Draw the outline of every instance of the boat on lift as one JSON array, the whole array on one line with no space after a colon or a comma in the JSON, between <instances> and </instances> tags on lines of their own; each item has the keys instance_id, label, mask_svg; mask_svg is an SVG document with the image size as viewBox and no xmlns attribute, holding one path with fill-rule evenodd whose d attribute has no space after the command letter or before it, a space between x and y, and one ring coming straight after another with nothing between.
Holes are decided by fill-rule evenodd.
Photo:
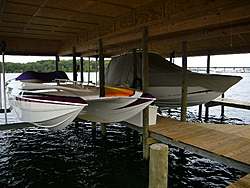
<instances>
[{"instance_id":1,"label":"boat on lift","mask_svg":"<svg viewBox=\"0 0 250 188\"><path fill-rule=\"evenodd\" d=\"M86 120L103 123L118 122L129 118L140 112L156 99L151 94L145 94L139 90L104 86L105 87L100 87L89 85L83 85L82 83L70 81L67 76L63 71L57 71L48 73L29 71L22 74L18 77L7 84L7 91L11 111L17 116L19 120L32 123L37 126L50 128L53 129L60 129L64 128L72 122L77 117Z\"/></svg>"},{"instance_id":2,"label":"boat on lift","mask_svg":"<svg viewBox=\"0 0 250 188\"><path fill-rule=\"evenodd\" d=\"M177 108L181 106L182 90L182 83L183 77L182 68L166 60L166 59L155 53L150 52L148 55L149 67L149 93L156 97L154 104L168 108ZM216 98L222 94L228 89L243 78L239 76L235 76L212 74L204 74L188 71L188 86L187 105L190 106L198 105L206 103ZM105 85L110 86L117 87L121 86L129 88L137 88L139 84L140 90L142 83L142 52L136 52L136 62L133 62L133 56L132 52L127 52L127 53L112 57L112 58L105 72Z\"/></svg>"}]
</instances>

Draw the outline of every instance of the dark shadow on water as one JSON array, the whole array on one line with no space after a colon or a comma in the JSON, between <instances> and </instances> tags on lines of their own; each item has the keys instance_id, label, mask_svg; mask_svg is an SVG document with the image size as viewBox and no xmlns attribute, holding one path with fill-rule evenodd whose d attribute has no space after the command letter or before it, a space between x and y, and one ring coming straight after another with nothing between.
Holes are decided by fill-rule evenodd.
<instances>
[{"instance_id":1,"label":"dark shadow on water","mask_svg":"<svg viewBox=\"0 0 250 188\"><path fill-rule=\"evenodd\" d=\"M67 129L56 131L34 128L5 131L0 132L0 186L3 187L70 187L82 187L115 188L119 187L126 188L148 188L148 161L142 160L142 145L140 141L141 134L117 123L107 124L107 134L104 138L101 134L101 126L97 125L96 130L92 130L92 126L90 122L76 122L67 127ZM169 157L169 180L168 187L224 187L241 178L246 174L236 170L225 166L213 161L193 154L184 150L170 146ZM172 118L181 116L177 110L169 114ZM192 118L192 114L189 114L189 118Z\"/></svg>"}]
</instances>

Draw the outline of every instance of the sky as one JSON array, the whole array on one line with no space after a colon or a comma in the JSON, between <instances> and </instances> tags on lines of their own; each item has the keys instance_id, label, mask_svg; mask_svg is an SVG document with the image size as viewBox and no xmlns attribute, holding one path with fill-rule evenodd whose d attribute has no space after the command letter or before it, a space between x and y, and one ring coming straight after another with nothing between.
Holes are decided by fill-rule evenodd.
<instances>
[{"instance_id":1,"label":"sky","mask_svg":"<svg viewBox=\"0 0 250 188\"><path fill-rule=\"evenodd\" d=\"M213 67L235 67L233 66L240 67L250 67L250 53L246 54L240 54L226 55L222 55L210 56L210 66ZM50 60L55 60L55 56L15 56L5 55L4 60L5 58L5 62L25 63L30 62L35 62L39 60L47 60L52 59ZM197 57L188 57L187 61L188 65L188 67L206 67L207 61L207 56L201 56ZM180 66L182 65L182 58L174 58L174 63ZM67 60L72 59L72 57L60 57L60 60ZM2 62L2 58L1 56L0 62Z\"/></svg>"}]
</instances>

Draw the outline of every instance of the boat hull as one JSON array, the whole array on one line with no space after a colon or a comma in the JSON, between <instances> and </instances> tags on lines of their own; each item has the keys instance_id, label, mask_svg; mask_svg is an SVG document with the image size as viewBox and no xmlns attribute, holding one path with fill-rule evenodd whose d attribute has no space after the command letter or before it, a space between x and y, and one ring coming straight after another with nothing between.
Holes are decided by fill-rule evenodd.
<instances>
[{"instance_id":1,"label":"boat hull","mask_svg":"<svg viewBox=\"0 0 250 188\"><path fill-rule=\"evenodd\" d=\"M177 108L181 106L182 95L181 92L181 87L149 87L149 91L155 96L157 96L157 100L154 103L159 106L169 108L169 109L173 108ZM187 104L187 106L193 106L203 104L208 102L220 96L223 93L211 90L201 87L188 87Z\"/></svg>"},{"instance_id":2,"label":"boat hull","mask_svg":"<svg viewBox=\"0 0 250 188\"><path fill-rule=\"evenodd\" d=\"M68 83L64 81L62 83L58 82L39 83L28 82L25 80L24 82L16 81L13 82L8 85L9 91L9 98L12 111L21 121L29 122L41 127L45 127L53 129L60 129L64 128L73 121L75 117L96 122L106 123L122 121L131 117L140 112L155 100L155 97L149 94L145 94L139 90L113 87L98 87L73 83Z\"/></svg>"},{"instance_id":3,"label":"boat hull","mask_svg":"<svg viewBox=\"0 0 250 188\"><path fill-rule=\"evenodd\" d=\"M11 111L13 115L17 117L21 121L28 122L40 127L58 130L63 129L71 123L87 104L85 101L78 97L53 96L47 95L37 95L33 93L26 92L26 93L19 89L13 88L8 87L8 97Z\"/></svg>"},{"instance_id":4,"label":"boat hull","mask_svg":"<svg viewBox=\"0 0 250 188\"><path fill-rule=\"evenodd\" d=\"M154 101L153 99L142 98L131 100L130 98L124 99L126 98L114 98L116 99L102 100L97 100L87 101L88 105L88 107L84 108L81 112L77 117L83 119L95 122L107 123L114 122L119 122L127 119L133 117L133 116L141 111Z\"/></svg>"}]
</instances>

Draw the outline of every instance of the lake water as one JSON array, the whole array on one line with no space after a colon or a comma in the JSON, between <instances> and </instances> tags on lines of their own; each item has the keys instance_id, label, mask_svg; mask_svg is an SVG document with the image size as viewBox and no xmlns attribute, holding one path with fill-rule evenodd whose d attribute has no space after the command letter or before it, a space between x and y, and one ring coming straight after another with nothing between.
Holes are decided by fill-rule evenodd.
<instances>
[{"instance_id":1,"label":"lake water","mask_svg":"<svg viewBox=\"0 0 250 188\"><path fill-rule=\"evenodd\" d=\"M107 188L146 188L148 185L148 162L142 159L142 145L140 141L141 134L117 123L107 124L107 137L101 136L101 129L98 125L96 131L92 131L90 122L74 122L65 129L58 131L34 128L29 128L16 130L0 131L0 187L64 187L85 187L90 188L94 187ZM169 161L169 187L224 187L234 182L247 174L235 169L196 155L178 148L170 146ZM229 98L245 100L250 100L248 83L250 82L250 73L243 73L238 75L243 77L242 81L231 88L225 95ZM249 124L250 120L249 111L245 110L226 107L223 123L230 124ZM210 122L221 123L220 111L220 107L212 107L210 110ZM188 121L198 121L197 116L198 106L188 108ZM163 110L162 114L178 119L180 116L180 110L176 109L169 113ZM8 122L16 122L19 121L8 113ZM13 77L17 76L17 74L7 74L7 80ZM4 117L2 113L0 119L0 123L4 124ZM91 74L91 78L95 83L95 74ZM87 73L84 78L87 80Z\"/></svg>"}]
</instances>

